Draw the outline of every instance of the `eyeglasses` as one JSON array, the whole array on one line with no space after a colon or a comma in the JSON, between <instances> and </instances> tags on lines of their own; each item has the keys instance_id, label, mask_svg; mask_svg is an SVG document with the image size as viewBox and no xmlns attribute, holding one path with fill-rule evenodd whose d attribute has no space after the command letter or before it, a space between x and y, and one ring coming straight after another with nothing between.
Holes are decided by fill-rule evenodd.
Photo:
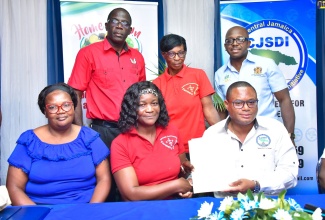
<instances>
[{"instance_id":1,"label":"eyeglasses","mask_svg":"<svg viewBox=\"0 0 325 220\"><path fill-rule=\"evenodd\" d=\"M55 114L59 112L60 108L64 111L66 112L70 111L73 105L73 102L65 102L60 105L50 104L48 104L45 106L49 113L51 114Z\"/></svg>"},{"instance_id":2,"label":"eyeglasses","mask_svg":"<svg viewBox=\"0 0 325 220\"><path fill-rule=\"evenodd\" d=\"M164 53L167 54L169 58L174 58L177 54L179 58L184 58L185 57L187 52L185 51L180 51L177 53L173 51L169 51Z\"/></svg>"},{"instance_id":3,"label":"eyeglasses","mask_svg":"<svg viewBox=\"0 0 325 220\"><path fill-rule=\"evenodd\" d=\"M246 101L240 100L236 100L232 102L232 103L234 107L234 108L238 109L242 109L244 106L246 102L246 105L250 108L255 108L257 106L258 100L250 100Z\"/></svg>"},{"instance_id":4,"label":"eyeglasses","mask_svg":"<svg viewBox=\"0 0 325 220\"><path fill-rule=\"evenodd\" d=\"M245 42L246 40L247 42L249 38L243 37L238 37L236 38L229 38L225 40L225 44L230 45L234 43L235 40L238 44L241 44Z\"/></svg>"},{"instance_id":5,"label":"eyeglasses","mask_svg":"<svg viewBox=\"0 0 325 220\"><path fill-rule=\"evenodd\" d=\"M130 23L127 21L119 21L118 19L112 18L113 19L108 19L107 22L109 22L115 27L119 25L120 24L123 26L121 27L128 28L130 27Z\"/></svg>"}]
</instances>

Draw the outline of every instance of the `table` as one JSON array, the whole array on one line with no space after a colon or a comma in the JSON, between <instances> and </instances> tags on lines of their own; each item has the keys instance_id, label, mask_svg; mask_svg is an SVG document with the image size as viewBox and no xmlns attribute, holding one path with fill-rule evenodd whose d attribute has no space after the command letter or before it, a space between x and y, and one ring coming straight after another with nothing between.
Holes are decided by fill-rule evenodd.
<instances>
[{"instance_id":1,"label":"table","mask_svg":"<svg viewBox=\"0 0 325 220\"><path fill-rule=\"evenodd\" d=\"M41 207L48 207L52 209L50 211L43 220L71 219L72 220L76 219L80 220L87 219L101 220L102 219L119 220L138 219L142 220L177 219L177 220L188 219L196 215L198 210L203 202L205 201L214 203L213 212L218 208L222 199L210 197L203 197L199 198L171 200L150 201L128 202L117 202L93 204L68 204L45 206L38 206ZM302 207L308 203L325 209L325 194L320 195L294 195L286 196L296 200Z\"/></svg>"}]
</instances>

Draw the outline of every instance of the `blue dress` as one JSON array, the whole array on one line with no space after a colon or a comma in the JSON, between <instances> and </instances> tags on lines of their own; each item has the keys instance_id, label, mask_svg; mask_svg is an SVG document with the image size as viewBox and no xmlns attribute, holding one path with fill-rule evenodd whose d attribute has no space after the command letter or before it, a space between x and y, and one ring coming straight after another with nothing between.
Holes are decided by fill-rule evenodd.
<instances>
[{"instance_id":1,"label":"blue dress","mask_svg":"<svg viewBox=\"0 0 325 220\"><path fill-rule=\"evenodd\" d=\"M89 202L93 194L96 183L95 169L97 165L101 163L111 152L100 138L97 132L87 127L82 127L76 139L72 142L61 144L49 144L41 141L31 129L23 132L17 141L17 145L8 160L9 164L13 166L21 169L28 175L28 179L25 190L30 199L36 203L43 204L81 203Z\"/></svg>"}]
</instances>

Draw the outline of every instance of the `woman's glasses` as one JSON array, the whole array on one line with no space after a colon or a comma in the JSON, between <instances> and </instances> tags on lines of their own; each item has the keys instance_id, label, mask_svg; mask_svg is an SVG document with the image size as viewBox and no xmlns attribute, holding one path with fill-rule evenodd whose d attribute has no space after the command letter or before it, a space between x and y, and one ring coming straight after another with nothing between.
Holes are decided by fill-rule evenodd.
<instances>
[{"instance_id":1,"label":"woman's glasses","mask_svg":"<svg viewBox=\"0 0 325 220\"><path fill-rule=\"evenodd\" d=\"M169 58L174 58L177 54L179 58L184 58L186 55L186 51L180 51L176 53L177 52L171 51L165 52Z\"/></svg>"},{"instance_id":2,"label":"woman's glasses","mask_svg":"<svg viewBox=\"0 0 325 220\"><path fill-rule=\"evenodd\" d=\"M59 112L60 108L64 111L66 112L70 111L73 105L73 102L64 102L60 105L50 104L46 104L46 106L45 106L47 110L50 114L55 114Z\"/></svg>"}]
</instances>

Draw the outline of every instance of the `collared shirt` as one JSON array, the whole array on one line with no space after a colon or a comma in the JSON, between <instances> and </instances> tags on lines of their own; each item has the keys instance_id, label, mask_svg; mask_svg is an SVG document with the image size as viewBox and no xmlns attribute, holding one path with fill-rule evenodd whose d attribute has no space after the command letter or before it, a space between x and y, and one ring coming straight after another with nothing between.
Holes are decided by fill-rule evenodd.
<instances>
[{"instance_id":1,"label":"collared shirt","mask_svg":"<svg viewBox=\"0 0 325 220\"><path fill-rule=\"evenodd\" d=\"M325 148L321 157L322 158L324 158L325 160Z\"/></svg>"},{"instance_id":2,"label":"collared shirt","mask_svg":"<svg viewBox=\"0 0 325 220\"><path fill-rule=\"evenodd\" d=\"M134 129L127 133L122 133L113 140L111 147L111 169L113 174L122 169L128 167L133 167L137 176L139 185L155 185L172 180L177 179L180 171L180 161L179 154L184 153L184 147L182 142L179 137L178 129L169 124L167 128L157 127L156 130L156 137L153 145L147 140L138 134L137 130Z\"/></svg>"},{"instance_id":3,"label":"collared shirt","mask_svg":"<svg viewBox=\"0 0 325 220\"><path fill-rule=\"evenodd\" d=\"M201 137L205 129L205 122L201 100L203 98L214 93L215 92L211 84L204 71L200 69L192 68L183 65L182 70L177 74L173 76L168 74L168 69L166 69L164 73L153 81L161 91L164 97L170 119L173 124L177 126L180 131L181 137L184 142L186 151L188 152L188 141L193 138Z\"/></svg>"},{"instance_id":4,"label":"collared shirt","mask_svg":"<svg viewBox=\"0 0 325 220\"><path fill-rule=\"evenodd\" d=\"M146 79L145 72L145 64L144 59L140 52L135 49L131 48L126 45L120 54L117 53L105 37L103 41L92 44L83 48L78 52L74 66L70 77L68 83L70 86L81 91L86 91L87 112L86 114L87 118L94 119L99 119L113 121L117 121L119 117L121 103L126 90L135 82L143 81Z\"/></svg>"},{"instance_id":5,"label":"collared shirt","mask_svg":"<svg viewBox=\"0 0 325 220\"><path fill-rule=\"evenodd\" d=\"M272 59L254 55L248 52L247 57L243 62L239 73L231 64L229 59L228 63L224 65L216 71L215 76L215 87L216 91L221 98L225 100L226 93L229 86L233 83L239 81L245 81L251 84L255 89L257 93L258 103L258 115L272 117L276 119L278 118L274 103L274 93L287 88L287 84L284 76L277 65L276 65Z\"/></svg>"},{"instance_id":6,"label":"collared shirt","mask_svg":"<svg viewBox=\"0 0 325 220\"><path fill-rule=\"evenodd\" d=\"M280 193L284 189L292 188L297 184L298 166L299 164L295 149L284 125L280 122L274 119L262 116L258 116L254 125L246 137L243 144L235 134L228 129L227 123L230 119L228 118L208 128L205 132L203 136L209 143L214 143L217 148L216 152L233 161L233 165L238 179L243 178L251 180L256 180L260 183L261 189L265 194L272 195ZM224 193L215 192L216 196L224 196Z\"/></svg>"}]
</instances>

